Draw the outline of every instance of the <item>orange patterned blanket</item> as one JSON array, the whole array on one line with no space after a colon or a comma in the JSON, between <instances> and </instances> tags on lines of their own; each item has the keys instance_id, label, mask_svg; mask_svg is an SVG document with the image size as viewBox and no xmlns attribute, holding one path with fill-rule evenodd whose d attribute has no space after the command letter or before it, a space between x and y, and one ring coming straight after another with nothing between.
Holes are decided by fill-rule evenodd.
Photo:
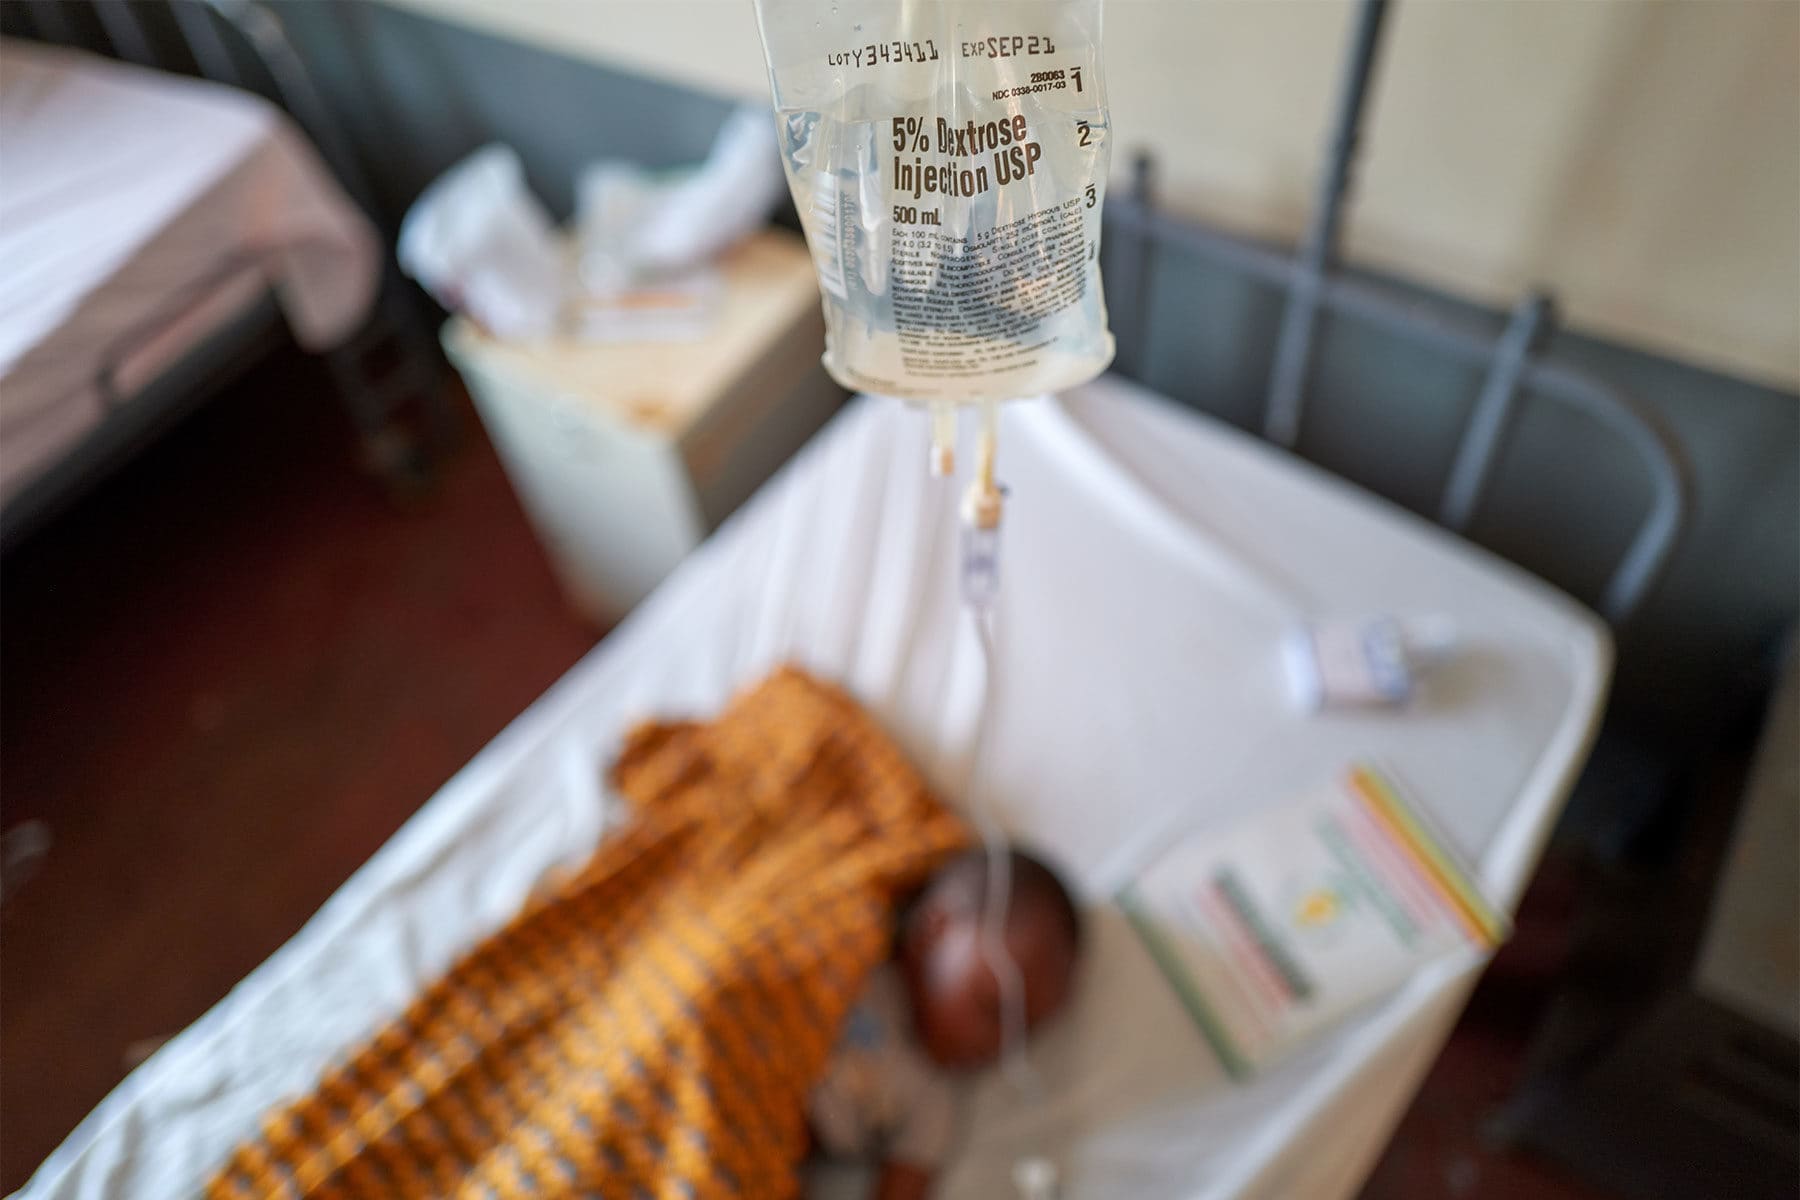
<instances>
[{"instance_id":1,"label":"orange patterned blanket","mask_svg":"<svg viewBox=\"0 0 1800 1200\"><path fill-rule=\"evenodd\" d=\"M209 1184L210 1197L707 1197L796 1195L807 1142L804 1103L866 974L887 955L894 901L968 837L961 822L941 806L882 731L842 692L789 668L742 694L712 723L653 723L634 731L613 770L613 783L635 806L631 821L606 839L588 865L467 955L371 1041L325 1075L315 1093L273 1113Z\"/></svg>"}]
</instances>

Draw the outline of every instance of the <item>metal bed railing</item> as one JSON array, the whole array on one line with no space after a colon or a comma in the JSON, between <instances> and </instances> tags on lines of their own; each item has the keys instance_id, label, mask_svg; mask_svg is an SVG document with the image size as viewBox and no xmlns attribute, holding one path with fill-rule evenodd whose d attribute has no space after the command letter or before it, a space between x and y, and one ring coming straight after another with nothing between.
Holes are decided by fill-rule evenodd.
<instances>
[{"instance_id":1,"label":"metal bed railing","mask_svg":"<svg viewBox=\"0 0 1800 1200\"><path fill-rule=\"evenodd\" d=\"M45 41L103 51L140 66L182 73L190 61L206 79L255 91L259 82L305 131L343 188L372 219L379 213L375 192L356 153L286 33L275 7L257 0L168 0L164 5L144 6L116 0L30 0L25 8L30 32ZM391 257L386 256L374 313L351 338L323 357L359 434L366 463L396 485L410 487L427 469L431 458L455 438L455 412L442 395L440 362L434 341ZM170 288L158 310L134 325L103 351L93 384L112 412L122 411L118 369L138 349L181 321L192 307L230 277L257 271L262 249L249 248L230 255L202 279ZM0 542L15 545L132 448L116 439L96 439L110 449L91 463L92 471L56 473L54 494L22 495L9 507ZM168 13L160 25L147 19Z\"/></svg>"},{"instance_id":2,"label":"metal bed railing","mask_svg":"<svg viewBox=\"0 0 1800 1200\"><path fill-rule=\"evenodd\" d=\"M1285 289L1287 295L1263 410L1263 436L1290 451L1297 445L1304 417L1316 329L1324 314L1341 314L1467 365L1484 368L1483 381L1455 451L1435 513L1439 524L1464 534L1488 490L1517 414L1521 392L1586 413L1612 433L1640 459L1652 489L1647 509L1602 589L1596 608L1615 628L1630 619L1666 566L1685 521L1689 501L1686 466L1673 439L1650 411L1625 392L1578 370L1540 358L1538 352L1555 319L1550 297L1534 291L1518 301L1501 333L1396 289L1334 273L1334 255L1387 0L1364 0L1359 11L1327 150L1327 165L1312 219L1296 253L1291 254L1156 211L1149 156L1135 161L1131 190L1106 202L1108 293L1129 361L1142 363L1152 330L1151 291L1161 249L1176 247L1248 277Z\"/></svg>"}]
</instances>

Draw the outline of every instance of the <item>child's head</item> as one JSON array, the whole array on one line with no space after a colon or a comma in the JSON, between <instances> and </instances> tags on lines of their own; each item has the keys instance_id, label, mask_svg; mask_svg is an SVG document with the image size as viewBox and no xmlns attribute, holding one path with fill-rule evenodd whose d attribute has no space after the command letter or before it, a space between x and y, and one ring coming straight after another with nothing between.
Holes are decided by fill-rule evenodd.
<instances>
[{"instance_id":1,"label":"child's head","mask_svg":"<svg viewBox=\"0 0 1800 1200\"><path fill-rule=\"evenodd\" d=\"M996 1062L1002 1050L1002 1001L1000 982L985 957L981 943L982 916L991 877L988 851L976 847L947 862L928 882L899 930L899 952L922 1045L934 1060L949 1067L968 1068ZM1056 1013L1067 1000L1081 941L1080 915L1069 893L1053 870L1021 850L1005 851L1010 877L1004 932L1006 950L1017 966L1023 985L1026 1029L1031 1030Z\"/></svg>"}]
</instances>

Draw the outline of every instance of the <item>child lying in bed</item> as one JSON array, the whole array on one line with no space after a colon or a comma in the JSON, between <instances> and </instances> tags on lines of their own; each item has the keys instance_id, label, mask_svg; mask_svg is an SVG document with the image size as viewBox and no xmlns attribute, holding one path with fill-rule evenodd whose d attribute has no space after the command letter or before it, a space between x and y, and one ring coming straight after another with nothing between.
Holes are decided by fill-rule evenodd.
<instances>
[{"instance_id":1,"label":"child lying in bed","mask_svg":"<svg viewBox=\"0 0 1800 1200\"><path fill-rule=\"evenodd\" d=\"M953 1072L994 1059L1001 1045L1000 991L978 945L987 866L981 854L955 858L969 828L937 800L876 723L839 689L787 668L740 694L716 719L641 725L627 737L609 776L632 815L598 844L592 858L423 988L390 1023L259 1124L209 1182L206 1195L224 1200L281 1195L430 1199L455 1194L541 1197L794 1194L807 1145L804 1116L810 1105L821 1144L884 1157L883 1196L922 1195L951 1141ZM1005 942L1022 973L1028 1020L1039 1023L1065 1002L1076 952L1077 922L1065 892L1042 866L1015 854ZM894 889L927 881L896 929L886 922ZM844 1023L844 1045L834 1056L831 1023ZM851 986L876 973L866 998Z\"/></svg>"},{"instance_id":2,"label":"child lying in bed","mask_svg":"<svg viewBox=\"0 0 1800 1200\"><path fill-rule=\"evenodd\" d=\"M898 923L893 960L878 969L859 1003L851 1011L823 1079L810 1098L809 1115L816 1142L828 1155L872 1158L881 1164L874 1195L879 1200L909 1200L929 1194L933 1177L953 1147L957 1123L957 1076L998 1061L1003 1047L1001 982L985 958L981 942L982 908L989 883L989 854L978 846L949 861L925 885ZM1067 890L1050 867L1016 848L1009 852L1011 887L1006 909L1005 942L1022 980L1027 1031L1035 1029L1065 1005L1082 937L1078 912Z\"/></svg>"}]
</instances>

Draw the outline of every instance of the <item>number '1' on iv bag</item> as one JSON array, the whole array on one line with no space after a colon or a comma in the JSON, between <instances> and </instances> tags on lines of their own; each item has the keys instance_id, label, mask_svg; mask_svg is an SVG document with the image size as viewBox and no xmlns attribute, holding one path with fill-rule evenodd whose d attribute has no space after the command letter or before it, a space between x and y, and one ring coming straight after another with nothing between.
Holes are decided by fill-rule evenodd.
<instances>
[{"instance_id":1,"label":"number '1' on iv bag","mask_svg":"<svg viewBox=\"0 0 1800 1200\"><path fill-rule=\"evenodd\" d=\"M1099 274L1101 221L1111 134L1100 60L1100 0L756 0L786 173L817 269L826 323L825 367L845 387L937 405L1004 399L1066 389L1098 375L1114 356Z\"/></svg>"}]
</instances>

